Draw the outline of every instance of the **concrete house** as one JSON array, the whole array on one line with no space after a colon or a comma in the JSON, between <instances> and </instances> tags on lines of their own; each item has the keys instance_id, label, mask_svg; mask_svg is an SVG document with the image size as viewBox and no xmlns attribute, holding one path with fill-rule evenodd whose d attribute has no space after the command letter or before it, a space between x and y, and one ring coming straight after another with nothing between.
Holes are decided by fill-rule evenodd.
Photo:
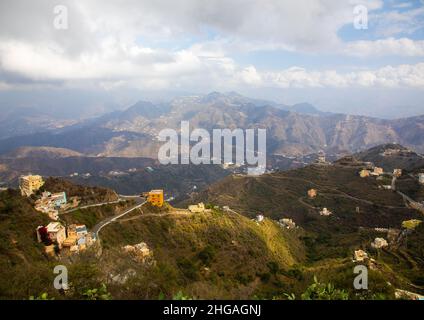
<instances>
[{"instance_id":1,"label":"concrete house","mask_svg":"<svg viewBox=\"0 0 424 320\"><path fill-rule=\"evenodd\" d=\"M47 225L47 232L52 242L57 242L60 248L61 247L66 238L66 230L64 226L59 222L52 222Z\"/></svg>"},{"instance_id":2,"label":"concrete house","mask_svg":"<svg viewBox=\"0 0 424 320\"><path fill-rule=\"evenodd\" d=\"M329 216L333 214L332 212L325 207L320 211L320 215L323 216Z\"/></svg>"},{"instance_id":3,"label":"concrete house","mask_svg":"<svg viewBox=\"0 0 424 320\"><path fill-rule=\"evenodd\" d=\"M359 174L361 178L369 177L370 175L370 171L365 169L364 169L360 171Z\"/></svg>"},{"instance_id":4,"label":"concrete house","mask_svg":"<svg viewBox=\"0 0 424 320\"><path fill-rule=\"evenodd\" d=\"M41 176L39 175L29 175L25 176L21 176L19 180L19 185L22 197L23 196L27 196L27 197L31 195L37 191L43 186L44 182Z\"/></svg>"},{"instance_id":5,"label":"concrete house","mask_svg":"<svg viewBox=\"0 0 424 320\"><path fill-rule=\"evenodd\" d=\"M202 203L200 203L196 205L190 205L188 206L188 210L193 213L200 213L205 211L205 207L204 203L200 202Z\"/></svg>"},{"instance_id":6,"label":"concrete house","mask_svg":"<svg viewBox=\"0 0 424 320\"><path fill-rule=\"evenodd\" d=\"M373 175L378 176L383 174L384 172L383 168L379 167L374 167L374 171L370 174Z\"/></svg>"},{"instance_id":7,"label":"concrete house","mask_svg":"<svg viewBox=\"0 0 424 320\"><path fill-rule=\"evenodd\" d=\"M287 218L282 218L284 219L280 219L279 222L280 226L288 229L292 229L296 228L296 226L295 222L291 219Z\"/></svg>"},{"instance_id":8,"label":"concrete house","mask_svg":"<svg viewBox=\"0 0 424 320\"><path fill-rule=\"evenodd\" d=\"M61 192L59 193L51 194L49 198L50 200L50 201L54 207L61 207L61 206L66 204L67 202L66 194L65 192Z\"/></svg>"},{"instance_id":9,"label":"concrete house","mask_svg":"<svg viewBox=\"0 0 424 320\"><path fill-rule=\"evenodd\" d=\"M424 184L424 173L420 173L418 174L419 182L420 184Z\"/></svg>"},{"instance_id":10,"label":"concrete house","mask_svg":"<svg viewBox=\"0 0 424 320\"><path fill-rule=\"evenodd\" d=\"M393 176L398 177L400 177L402 174L402 169L394 169L393 172Z\"/></svg>"},{"instance_id":11,"label":"concrete house","mask_svg":"<svg viewBox=\"0 0 424 320\"><path fill-rule=\"evenodd\" d=\"M307 192L309 198L312 199L316 197L317 195L317 190L315 189L309 189Z\"/></svg>"},{"instance_id":12,"label":"concrete house","mask_svg":"<svg viewBox=\"0 0 424 320\"><path fill-rule=\"evenodd\" d=\"M354 251L354 257L353 261L356 262L362 262L368 259L368 254L364 251L359 249Z\"/></svg>"},{"instance_id":13,"label":"concrete house","mask_svg":"<svg viewBox=\"0 0 424 320\"><path fill-rule=\"evenodd\" d=\"M144 193L142 194L147 198L147 202L154 206L161 207L163 206L164 200L163 190L162 189L158 189L156 190L151 190L150 192Z\"/></svg>"},{"instance_id":14,"label":"concrete house","mask_svg":"<svg viewBox=\"0 0 424 320\"><path fill-rule=\"evenodd\" d=\"M374 248L379 249L385 247L389 246L388 245L388 242L383 238L375 238L374 242L371 243L371 246Z\"/></svg>"}]
</instances>

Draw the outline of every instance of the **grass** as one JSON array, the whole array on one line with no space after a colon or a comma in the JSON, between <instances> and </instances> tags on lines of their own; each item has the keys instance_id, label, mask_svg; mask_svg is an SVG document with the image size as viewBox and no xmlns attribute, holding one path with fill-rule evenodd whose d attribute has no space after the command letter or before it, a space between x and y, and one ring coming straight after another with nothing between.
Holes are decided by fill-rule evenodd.
<instances>
[{"instance_id":1,"label":"grass","mask_svg":"<svg viewBox=\"0 0 424 320\"><path fill-rule=\"evenodd\" d=\"M134 244L142 241L147 243L153 250L157 265L149 273L150 281L168 297L179 291L197 298L251 298L255 295L270 296L285 286L284 281L291 276L281 274L280 270L287 271L304 259L304 250L295 230L283 230L274 222L267 219L261 224L237 214L227 214L217 210L210 213L192 214L179 214L158 217L147 217L111 225L103 230L102 240L107 255L119 254L119 248L125 244ZM145 281L139 278L130 291L141 291L138 286ZM164 273L168 275L165 279Z\"/></svg>"}]
</instances>

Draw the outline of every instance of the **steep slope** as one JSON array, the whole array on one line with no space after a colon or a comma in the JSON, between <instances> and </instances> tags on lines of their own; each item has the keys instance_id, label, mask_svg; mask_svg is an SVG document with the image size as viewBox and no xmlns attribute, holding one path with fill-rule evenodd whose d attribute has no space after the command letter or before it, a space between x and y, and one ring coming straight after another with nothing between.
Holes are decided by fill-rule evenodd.
<instances>
[{"instance_id":1,"label":"steep slope","mask_svg":"<svg viewBox=\"0 0 424 320\"><path fill-rule=\"evenodd\" d=\"M50 269L48 261L42 254L43 250L42 245L38 244L36 240L35 230L37 226L47 224L48 220L47 216L35 211L29 199L20 196L19 191L10 190L1 192L0 193L0 267L2 271L0 274L0 299L28 299L31 294L39 293L40 289L53 281L52 273L53 267Z\"/></svg>"},{"instance_id":2,"label":"steep slope","mask_svg":"<svg viewBox=\"0 0 424 320\"><path fill-rule=\"evenodd\" d=\"M331 270L331 274L320 273L323 278L345 279L353 251L361 248L372 254L380 268L380 278L390 274L390 282L413 291L424 292L421 276L424 271L424 261L422 251L416 250L417 244L404 240L405 233L412 232L417 238L421 237L422 228L414 231L406 231L402 226L403 221L413 219L423 220L422 213L407 206L401 196L394 192L381 187L385 182L374 177L360 178L358 172L362 167L355 162L349 165L347 159L332 165L313 165L291 171L266 174L258 177L238 176L230 176L214 184L196 197L180 204L182 206L188 203L202 201L214 205L229 206L236 211L250 217L260 213L273 219L291 218L306 231L304 242L307 249L307 259L312 267L311 272L317 272L318 265L327 265L326 270ZM389 240L390 245L381 256L371 246L371 242L379 236ZM315 198L308 198L307 191L312 188L316 189L318 194ZM333 213L329 216L323 216L319 213L325 207ZM340 270L341 274L337 274L335 265L344 265ZM415 183L421 195L424 189ZM418 196L416 189L410 196Z\"/></svg>"},{"instance_id":3,"label":"steep slope","mask_svg":"<svg viewBox=\"0 0 424 320\"><path fill-rule=\"evenodd\" d=\"M86 299L85 293L89 289L98 288L104 280L101 271L101 265L95 255L96 251L90 250L83 254L74 256L70 259L65 257L51 258L44 254L44 244L37 242L36 231L37 226L45 226L51 221L46 215L35 210L33 198L22 197L19 191L10 189L5 191L0 191L0 282L0 299L28 299L32 296L36 297L44 293L55 299ZM89 222L115 214L114 210L125 210L125 205L132 205L122 202L114 207L108 206L101 208L89 209L65 214L65 220L69 223L85 223L90 226ZM65 295L54 288L53 281L57 275L53 272L56 265L64 265L68 268L69 274L74 289ZM84 203L88 203L90 199L102 197L102 193L97 189L91 189L89 193L78 193ZM77 185L70 189L79 189ZM68 191L70 186L68 185L66 190Z\"/></svg>"},{"instance_id":4,"label":"steep slope","mask_svg":"<svg viewBox=\"0 0 424 320\"><path fill-rule=\"evenodd\" d=\"M304 260L304 248L299 240L300 230L285 230L269 219L259 223L237 214L228 214L218 210L207 213L193 214L172 208L155 213L147 207L104 228L100 234L103 250L99 253L97 245L78 255L53 259L43 255L43 246L37 243L35 233L36 226L48 224L48 217L34 210L31 198L22 198L16 190L0 192L0 265L2 269L0 276L0 298L5 299L27 299L32 295L37 296L44 292L57 299L82 299L88 289L100 287L105 282L113 298L136 299L158 299L162 294L169 298L181 291L188 295L199 298L236 298L271 297L284 291L291 291L297 280L289 271ZM104 218L112 214L109 206L103 208L88 209L75 216L74 212L64 214L63 218L69 223L82 222L92 227L91 220ZM65 296L54 289L52 284L55 276L53 269L58 263L68 268L72 288ZM152 260L143 263L123 250L123 246L136 244L145 241L152 252ZM81 214L92 216L82 219Z\"/></svg>"},{"instance_id":5,"label":"steep slope","mask_svg":"<svg viewBox=\"0 0 424 320\"><path fill-rule=\"evenodd\" d=\"M259 223L234 213L229 214L218 211L195 214L172 210L167 214L142 214L108 226L101 235L104 246L104 259L117 261L117 255L122 262L107 272L114 274L132 269L138 273L126 283L127 289L116 289L121 297L142 298L157 298L162 291L167 298L180 291L190 296L202 299L246 299L256 296L269 297L290 289L296 279L287 272L304 258L304 249L298 238L300 232L285 230L269 219ZM153 252L156 264L143 272L139 264L134 265L123 257L122 246L132 244L145 242Z\"/></svg>"}]
</instances>

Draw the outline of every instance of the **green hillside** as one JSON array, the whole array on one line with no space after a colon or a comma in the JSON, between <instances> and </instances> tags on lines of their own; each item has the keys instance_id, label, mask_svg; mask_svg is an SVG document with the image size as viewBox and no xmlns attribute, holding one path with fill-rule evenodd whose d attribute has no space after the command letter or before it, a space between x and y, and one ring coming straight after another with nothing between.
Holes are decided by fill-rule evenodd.
<instances>
[{"instance_id":1,"label":"green hillside","mask_svg":"<svg viewBox=\"0 0 424 320\"><path fill-rule=\"evenodd\" d=\"M138 273L131 281L128 290L122 291L122 287L115 288L119 297L132 298L156 298L162 293L168 298L181 291L190 296L203 299L210 298L248 299L257 296L269 298L280 292L291 289L295 281L290 271L304 260L304 248L298 238L302 231L284 230L276 223L267 219L260 223L234 213L225 213L215 210L209 213L192 214L179 211L160 215L159 214L135 217L107 227L101 234L105 259L109 261L121 261L114 267L123 270L129 269L140 270L140 265L133 266L122 255L122 245L144 242L152 249L156 265Z\"/></svg>"},{"instance_id":2,"label":"green hillside","mask_svg":"<svg viewBox=\"0 0 424 320\"><path fill-rule=\"evenodd\" d=\"M354 250L362 249L368 252L377 262L385 279L393 284L418 292L423 292L422 279L424 272L424 263L422 251L418 250L420 243L410 241L411 237L421 239L423 228L418 228L409 234L406 242L402 227L402 222L411 219L423 219L421 213L406 206L401 196L394 191L381 189L381 182L374 177L360 178L358 174L359 169L348 165L313 165L300 169L263 175L258 177L238 176L231 176L211 186L196 198L189 201L195 202L202 201L229 207L252 218L259 213L276 220L286 217L291 218L306 231L302 239L305 246L307 259L305 265L311 272L320 264L334 265L334 268L327 266L321 274L322 278L338 279L337 266L341 264L342 270L348 269L349 279L345 271L340 271L340 282L343 283L343 276L350 281L349 290L352 285L352 267L350 263ZM377 251L371 247L371 242L379 236L393 242L389 247ZM307 196L307 191L313 187L318 193L317 198L311 199ZM321 216L319 212L324 206L334 213L329 216ZM391 236L375 230L374 228L392 229Z\"/></svg>"},{"instance_id":3,"label":"green hillside","mask_svg":"<svg viewBox=\"0 0 424 320\"><path fill-rule=\"evenodd\" d=\"M37 243L35 231L37 226L47 224L48 220L47 216L41 214L35 211L27 198L21 197L18 191L12 190L0 192L0 273L0 299L8 299L15 298L19 299L26 298L53 282L53 265L51 268L48 260L43 256L43 246Z\"/></svg>"}]
</instances>

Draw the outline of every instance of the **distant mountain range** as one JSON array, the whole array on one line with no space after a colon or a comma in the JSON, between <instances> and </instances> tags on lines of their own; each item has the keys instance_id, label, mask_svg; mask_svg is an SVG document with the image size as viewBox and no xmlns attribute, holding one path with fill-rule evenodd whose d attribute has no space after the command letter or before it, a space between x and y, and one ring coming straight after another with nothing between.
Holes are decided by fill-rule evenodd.
<instances>
[{"instance_id":1,"label":"distant mountain range","mask_svg":"<svg viewBox=\"0 0 424 320\"><path fill-rule=\"evenodd\" d=\"M192 128L203 128L209 130L216 128L267 128L267 149L269 155L299 156L324 151L328 153L348 153L357 152L380 144L391 143L398 143L424 153L424 116L393 120L388 120L359 116L321 112L312 105L305 103L288 106L268 101L247 98L234 92L224 93L214 92L204 96L192 96L177 98L168 103L156 104L141 101L124 111L117 111L92 119L59 128L46 127L42 133L35 130L29 134L23 134L7 135L5 139L0 140L0 154L4 154L22 146L66 148L90 156L121 157L149 157L156 158L160 144L156 139L158 132L165 128L179 129L182 120L190 121Z\"/></svg>"}]
</instances>

